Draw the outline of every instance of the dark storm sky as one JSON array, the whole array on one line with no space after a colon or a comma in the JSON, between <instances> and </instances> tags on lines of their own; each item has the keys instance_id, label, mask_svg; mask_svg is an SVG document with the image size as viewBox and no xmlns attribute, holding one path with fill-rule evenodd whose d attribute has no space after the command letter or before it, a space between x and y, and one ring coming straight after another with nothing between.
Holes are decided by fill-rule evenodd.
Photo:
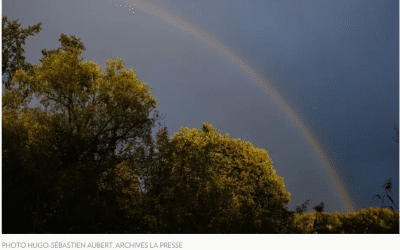
<instances>
[{"instance_id":1,"label":"dark storm sky","mask_svg":"<svg viewBox=\"0 0 400 250\"><path fill-rule=\"evenodd\" d=\"M133 0L116 1L108 0L2 0L2 15L6 14L9 20L18 19L23 28L42 22L42 29L36 36L27 38L25 49L27 61L35 65L42 56L41 49L54 49L60 46L59 38L62 33L79 37L87 49L82 55L85 61L91 60L104 67L106 60L113 60L117 57L124 59L126 68L135 70L139 79L153 88L152 93L161 103L158 108L166 117L165 124L171 136L182 127L200 128L203 122L209 122L224 135L228 133L234 139L240 138L268 151L277 174L284 178L286 189L292 194L289 209L311 199L309 209L323 201L327 212L347 212L340 195L321 160L307 139L292 120L263 88L235 62L203 40L184 29L185 23L201 29L256 71L278 92L328 154L353 203L356 212L369 206L381 206L378 198L370 203L374 194L384 195L382 186L390 177L393 183L392 196L399 207L399 145L393 139L399 120L399 10L398 1L332 1L328 0L304 1L243 0L239 1L213 0L151 0L147 1Z\"/></svg>"}]
</instances>

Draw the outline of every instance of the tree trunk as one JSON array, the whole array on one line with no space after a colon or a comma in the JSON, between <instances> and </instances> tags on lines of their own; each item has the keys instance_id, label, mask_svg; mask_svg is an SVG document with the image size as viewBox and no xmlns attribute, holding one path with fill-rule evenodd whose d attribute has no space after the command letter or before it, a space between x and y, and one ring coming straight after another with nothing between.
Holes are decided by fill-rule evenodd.
<instances>
[{"instance_id":1,"label":"tree trunk","mask_svg":"<svg viewBox=\"0 0 400 250\"><path fill-rule=\"evenodd\" d=\"M38 220L39 214L40 210L39 212L40 206L39 208L40 198L38 190L37 193L37 207L34 221L33 228L33 232L32 232L33 234L37 233L38 225Z\"/></svg>"}]
</instances>

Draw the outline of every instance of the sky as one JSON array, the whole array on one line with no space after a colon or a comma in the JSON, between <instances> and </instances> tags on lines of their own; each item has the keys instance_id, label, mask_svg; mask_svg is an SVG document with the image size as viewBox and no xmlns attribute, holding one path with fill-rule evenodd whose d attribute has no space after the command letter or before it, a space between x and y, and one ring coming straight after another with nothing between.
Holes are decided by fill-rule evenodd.
<instances>
[{"instance_id":1,"label":"sky","mask_svg":"<svg viewBox=\"0 0 400 250\"><path fill-rule=\"evenodd\" d=\"M384 196L383 185L390 177L393 185L391 195L399 208L399 144L392 138L396 136L394 127L399 128L399 1L332 1L328 0L308 1L242 0L238 1L214 0L126 0L122 1L106 0L2 0L2 15L7 15L9 20L17 19L23 29L41 22L42 31L26 39L26 61L36 65L42 57L41 49L55 49L61 46L58 40L61 34L74 35L84 43L86 50L81 54L85 61L92 60L103 68L107 60L113 60L117 57L124 60L126 69L135 69L138 79L152 87L152 93L160 103L157 108L165 118L162 122L168 129L170 137L183 126L199 129L204 121L210 123L224 135L229 134L232 139L240 138L268 151L277 174L284 179L286 190L291 193L290 210L310 199L309 212L322 201L326 212L356 212L369 207L381 206L381 200L372 197L377 194ZM386 197L384 205L392 205Z\"/></svg>"}]
</instances>

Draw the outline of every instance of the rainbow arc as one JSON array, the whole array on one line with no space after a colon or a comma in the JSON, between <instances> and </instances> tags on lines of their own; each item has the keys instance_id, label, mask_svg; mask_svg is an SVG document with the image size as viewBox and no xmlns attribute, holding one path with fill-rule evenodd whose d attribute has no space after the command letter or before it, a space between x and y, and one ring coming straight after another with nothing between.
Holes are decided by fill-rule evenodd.
<instances>
[{"instance_id":1,"label":"rainbow arc","mask_svg":"<svg viewBox=\"0 0 400 250\"><path fill-rule=\"evenodd\" d=\"M130 1L124 0L127 5L132 6L137 10L145 12L190 33L210 46L214 48L235 63L250 76L257 81L260 86L281 108L296 125L312 147L321 161L339 194L344 205L348 212L355 212L354 204L350 198L344 182L339 177L338 173L340 169L329 159L329 155L314 135L310 131L295 112L291 109L289 105L272 85L270 84L247 63L236 55L222 44L207 33L194 25L175 14L173 14L149 2L141 0Z\"/></svg>"}]
</instances>

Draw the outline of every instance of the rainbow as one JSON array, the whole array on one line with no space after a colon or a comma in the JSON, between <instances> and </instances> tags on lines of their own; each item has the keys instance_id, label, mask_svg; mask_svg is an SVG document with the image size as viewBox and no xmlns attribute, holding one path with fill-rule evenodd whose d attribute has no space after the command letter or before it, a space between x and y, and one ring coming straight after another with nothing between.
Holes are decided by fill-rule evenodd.
<instances>
[{"instance_id":1,"label":"rainbow","mask_svg":"<svg viewBox=\"0 0 400 250\"><path fill-rule=\"evenodd\" d=\"M218 41L212 38L211 36L201 29L196 27L192 24L175 14L166 11L158 6L143 0L122 0L128 5L132 6L134 4L135 11L139 10L147 13L190 33L200 40L204 41L210 46L214 48L235 63L259 83L262 88L281 108L296 125L311 145L324 166L340 196L343 203L348 212L355 212L354 204L350 198L344 182L342 182L338 175L338 167L329 159L328 154L298 116L294 112L278 92L259 74L250 66Z\"/></svg>"}]
</instances>

